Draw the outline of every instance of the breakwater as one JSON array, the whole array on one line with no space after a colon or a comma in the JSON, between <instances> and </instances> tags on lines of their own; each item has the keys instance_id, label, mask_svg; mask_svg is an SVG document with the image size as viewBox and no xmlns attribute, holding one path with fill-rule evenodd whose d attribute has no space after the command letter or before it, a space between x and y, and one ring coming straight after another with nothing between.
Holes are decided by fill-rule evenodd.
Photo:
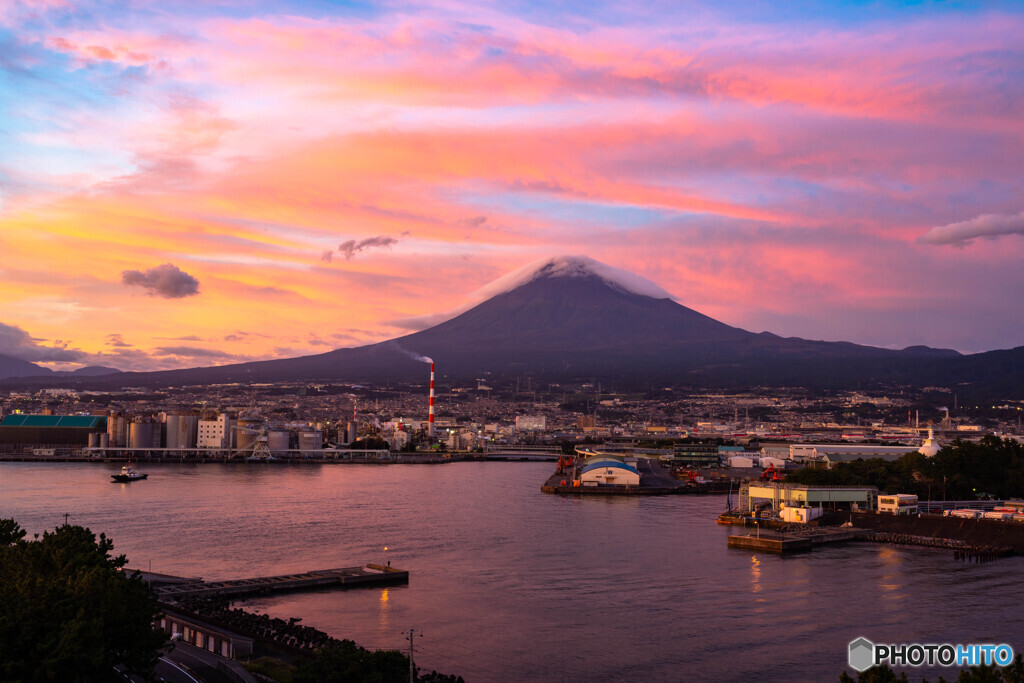
<instances>
[{"instance_id":1,"label":"breakwater","mask_svg":"<svg viewBox=\"0 0 1024 683\"><path fill-rule=\"evenodd\" d=\"M387 566L369 564L364 567L352 567L336 569L318 570L275 576L208 582L202 580L161 585L154 590L160 599L178 599L186 597L215 595L234 596L258 593L265 594L277 592L358 586L364 587L408 582L408 572Z\"/></svg>"},{"instance_id":2,"label":"breakwater","mask_svg":"<svg viewBox=\"0 0 1024 683\"><path fill-rule=\"evenodd\" d=\"M959 560L979 562L986 562L1016 554L1014 549L1007 546L978 545L955 539L924 537L901 533L869 532L858 536L858 540L880 543L917 546L937 549L952 550L954 558Z\"/></svg>"},{"instance_id":3,"label":"breakwater","mask_svg":"<svg viewBox=\"0 0 1024 683\"><path fill-rule=\"evenodd\" d=\"M1024 524L997 520L977 519L964 519L934 515L906 516L886 515L867 512L849 513L849 520L854 527L882 533L934 539L945 539L963 542L974 547L1010 548L1017 554L1024 554Z\"/></svg>"}]
</instances>

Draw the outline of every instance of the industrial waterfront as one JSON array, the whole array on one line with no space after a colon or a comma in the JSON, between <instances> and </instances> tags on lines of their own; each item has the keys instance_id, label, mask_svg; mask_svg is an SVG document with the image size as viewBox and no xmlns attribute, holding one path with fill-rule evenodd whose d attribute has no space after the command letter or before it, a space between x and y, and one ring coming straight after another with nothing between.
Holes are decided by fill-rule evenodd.
<instances>
[{"instance_id":1,"label":"industrial waterfront","mask_svg":"<svg viewBox=\"0 0 1024 683\"><path fill-rule=\"evenodd\" d=\"M409 585L244 599L246 609L301 622L372 648L402 648L402 631L422 629L416 663L465 676L466 680L834 680L845 669L847 644L860 635L879 642L1022 642L1024 619L1006 595L1015 590L1024 560L1016 556L985 564L960 563L947 551L869 543L828 546L786 557L726 547L726 537L735 531L714 522L725 506L725 496L585 497L545 495L538 486L551 472L550 462L456 462L443 465L248 467L214 464L151 464L149 480L140 484L110 484L114 464L0 462L0 515L15 518L32 534L68 521L108 534L134 567L210 580L281 575L323 567L389 562L410 572Z\"/></svg>"}]
</instances>

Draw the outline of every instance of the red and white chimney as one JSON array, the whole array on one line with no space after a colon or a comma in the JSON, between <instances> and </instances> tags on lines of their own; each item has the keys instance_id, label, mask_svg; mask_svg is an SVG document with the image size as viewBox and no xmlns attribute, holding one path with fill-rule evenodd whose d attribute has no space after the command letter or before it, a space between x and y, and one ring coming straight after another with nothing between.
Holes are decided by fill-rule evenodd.
<instances>
[{"instance_id":1,"label":"red and white chimney","mask_svg":"<svg viewBox=\"0 0 1024 683\"><path fill-rule=\"evenodd\" d=\"M431 361L430 366L429 406L428 421L428 437L434 437L435 395L435 374L434 363Z\"/></svg>"}]
</instances>

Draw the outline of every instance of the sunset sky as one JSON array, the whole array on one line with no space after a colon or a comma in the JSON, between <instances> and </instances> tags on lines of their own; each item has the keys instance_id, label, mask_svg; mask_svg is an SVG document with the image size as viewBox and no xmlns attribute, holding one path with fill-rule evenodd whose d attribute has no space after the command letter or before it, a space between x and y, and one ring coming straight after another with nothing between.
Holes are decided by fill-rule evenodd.
<instances>
[{"instance_id":1,"label":"sunset sky","mask_svg":"<svg viewBox=\"0 0 1024 683\"><path fill-rule=\"evenodd\" d=\"M1024 345L1024 4L990 2L524 2L171 1L7 0L0 7L0 352L63 369L99 363L125 370L161 369L301 355L388 339L414 330L416 317L458 308L489 282L533 260L579 253L646 277L691 308L746 330L898 348L918 344L975 352Z\"/></svg>"}]
</instances>

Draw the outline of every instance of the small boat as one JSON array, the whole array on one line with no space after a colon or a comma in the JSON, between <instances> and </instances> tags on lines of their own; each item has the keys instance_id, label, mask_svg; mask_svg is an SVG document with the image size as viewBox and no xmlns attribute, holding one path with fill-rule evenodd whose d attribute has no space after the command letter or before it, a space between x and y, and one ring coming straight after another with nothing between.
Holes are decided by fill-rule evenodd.
<instances>
[{"instance_id":1,"label":"small boat","mask_svg":"<svg viewBox=\"0 0 1024 683\"><path fill-rule=\"evenodd\" d=\"M123 483L146 479L148 474L139 472L133 469L130 464L129 464L122 467L120 473L112 475L111 476L114 482Z\"/></svg>"}]
</instances>

